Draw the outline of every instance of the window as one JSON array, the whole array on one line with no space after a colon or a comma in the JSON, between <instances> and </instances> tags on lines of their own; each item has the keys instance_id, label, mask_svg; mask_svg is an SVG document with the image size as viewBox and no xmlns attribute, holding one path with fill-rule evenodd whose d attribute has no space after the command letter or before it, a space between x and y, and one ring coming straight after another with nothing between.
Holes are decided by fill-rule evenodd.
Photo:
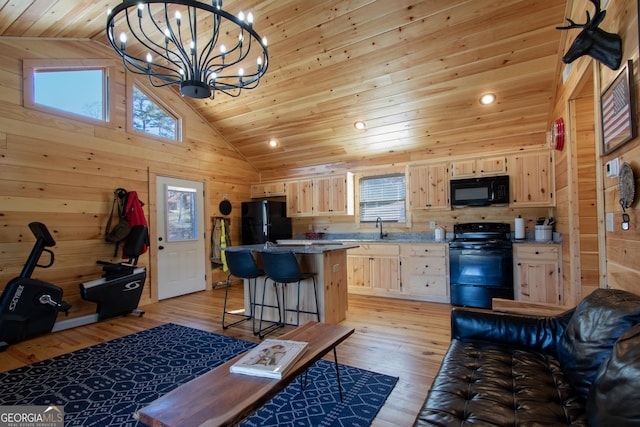
<instances>
[{"instance_id":1,"label":"window","mask_svg":"<svg viewBox=\"0 0 640 427\"><path fill-rule=\"evenodd\" d=\"M23 60L23 71L25 78L23 97L25 107L31 108L83 120L108 122L110 118L109 100L108 96L110 83L108 79L110 64L102 60Z\"/></svg>"},{"instance_id":2,"label":"window","mask_svg":"<svg viewBox=\"0 0 640 427\"><path fill-rule=\"evenodd\" d=\"M197 196L195 188L186 188L167 186L166 191L166 199L167 203L166 210L167 241L174 241L197 240L198 233L197 224L198 226L197 209Z\"/></svg>"},{"instance_id":3,"label":"window","mask_svg":"<svg viewBox=\"0 0 640 427\"><path fill-rule=\"evenodd\" d=\"M406 186L404 174L390 175L360 178L360 222L375 222L378 217L387 222L406 222L405 210Z\"/></svg>"},{"instance_id":4,"label":"window","mask_svg":"<svg viewBox=\"0 0 640 427\"><path fill-rule=\"evenodd\" d=\"M109 122L112 112L108 96L111 86L109 75L114 65L113 61L94 59L72 60L54 60L24 59L23 64L23 75L25 80L23 88L23 103L25 107L59 115L78 120L92 123L101 122Z\"/></svg>"},{"instance_id":5,"label":"window","mask_svg":"<svg viewBox=\"0 0 640 427\"><path fill-rule=\"evenodd\" d=\"M159 137L175 140L179 140L179 121L175 116L169 113L162 107L139 89L137 86L133 85L132 98L132 129Z\"/></svg>"}]
</instances>

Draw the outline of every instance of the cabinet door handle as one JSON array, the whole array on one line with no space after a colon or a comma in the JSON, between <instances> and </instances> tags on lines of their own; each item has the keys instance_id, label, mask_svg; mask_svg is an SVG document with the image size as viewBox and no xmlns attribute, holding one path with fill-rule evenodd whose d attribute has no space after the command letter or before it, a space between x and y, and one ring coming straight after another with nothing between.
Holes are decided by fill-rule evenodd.
<instances>
[{"instance_id":1,"label":"cabinet door handle","mask_svg":"<svg viewBox=\"0 0 640 427\"><path fill-rule=\"evenodd\" d=\"M425 268L429 268L429 265L425 265Z\"/></svg>"}]
</instances>

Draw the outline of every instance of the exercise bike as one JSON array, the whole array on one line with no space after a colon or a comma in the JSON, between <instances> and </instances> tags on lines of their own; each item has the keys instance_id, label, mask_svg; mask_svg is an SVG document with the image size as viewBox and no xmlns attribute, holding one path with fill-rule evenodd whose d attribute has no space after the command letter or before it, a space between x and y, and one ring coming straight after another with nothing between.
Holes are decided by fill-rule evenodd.
<instances>
[{"instance_id":1,"label":"exercise bike","mask_svg":"<svg viewBox=\"0 0 640 427\"><path fill-rule=\"evenodd\" d=\"M114 317L132 313L140 317L145 313L137 309L146 278L146 267L137 265L139 256L144 252L143 248L149 244L148 229L146 225L136 225L131 228L123 247L123 256L128 258L128 262L116 263L97 261L97 263L103 265L103 278L80 284L81 297L85 300L95 302L97 306L95 314L62 321L54 327L54 331L96 322Z\"/></svg>"},{"instance_id":2,"label":"exercise bike","mask_svg":"<svg viewBox=\"0 0 640 427\"><path fill-rule=\"evenodd\" d=\"M13 279L8 283L0 297L0 351L3 351L11 344L50 332L54 326L58 313L64 311L66 315L71 306L62 299L62 288L30 277L36 267L45 268L51 267L54 262L54 253L46 247L55 246L55 242L48 230L43 224L37 222L29 223L29 227L36 238L36 241L19 277ZM48 264L38 264L43 252L47 252L50 257Z\"/></svg>"},{"instance_id":3,"label":"exercise bike","mask_svg":"<svg viewBox=\"0 0 640 427\"><path fill-rule=\"evenodd\" d=\"M145 244L148 244L148 230L146 226L139 225L132 228L123 248L123 255L128 258L128 262L114 263L100 261L96 263L103 265L103 278L80 284L80 291L82 299L96 303L96 313L88 315L56 322L58 312L63 311L68 314L70 305L62 300L62 289L56 286L30 277L35 267L48 268L54 264L54 253L46 247L55 246L55 242L44 223L34 222L28 225L37 240L20 276L10 281L0 297L0 351L4 350L11 344L40 335L83 325L130 313L141 316L145 313L137 309L146 278L146 267L138 267L137 262ZM50 256L49 264L44 265L37 264L43 252L47 252Z\"/></svg>"}]
</instances>

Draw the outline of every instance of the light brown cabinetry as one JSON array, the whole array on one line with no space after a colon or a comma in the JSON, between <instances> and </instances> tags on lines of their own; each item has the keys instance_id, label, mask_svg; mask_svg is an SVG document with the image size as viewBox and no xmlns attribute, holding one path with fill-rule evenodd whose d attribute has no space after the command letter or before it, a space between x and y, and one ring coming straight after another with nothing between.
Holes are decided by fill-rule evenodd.
<instances>
[{"instance_id":1,"label":"light brown cabinetry","mask_svg":"<svg viewBox=\"0 0 640 427\"><path fill-rule=\"evenodd\" d=\"M465 160L457 160L452 162L450 168L452 178L467 178L479 176L485 176L505 174L507 170L506 163L506 158L503 156L496 156L498 157L493 157Z\"/></svg>"},{"instance_id":2,"label":"light brown cabinetry","mask_svg":"<svg viewBox=\"0 0 640 427\"><path fill-rule=\"evenodd\" d=\"M251 198L260 198L280 196L286 196L286 182L265 182L263 183L252 184L250 188L250 194Z\"/></svg>"},{"instance_id":3,"label":"light brown cabinetry","mask_svg":"<svg viewBox=\"0 0 640 427\"><path fill-rule=\"evenodd\" d=\"M448 194L448 186L449 182L448 175L448 165L443 163L429 165L413 166L409 166L409 185L410 209L444 209L449 207Z\"/></svg>"},{"instance_id":4,"label":"light brown cabinetry","mask_svg":"<svg viewBox=\"0 0 640 427\"><path fill-rule=\"evenodd\" d=\"M445 302L449 302L448 291L448 271L447 244L401 244L401 280L403 293L408 297L432 301Z\"/></svg>"},{"instance_id":5,"label":"light brown cabinetry","mask_svg":"<svg viewBox=\"0 0 640 427\"><path fill-rule=\"evenodd\" d=\"M507 171L507 164L505 156L499 156L497 157L492 157L480 159L478 161L478 170L480 175L496 175L505 174Z\"/></svg>"},{"instance_id":6,"label":"light brown cabinetry","mask_svg":"<svg viewBox=\"0 0 640 427\"><path fill-rule=\"evenodd\" d=\"M354 180L352 172L345 175L317 177L313 181L315 215L354 215Z\"/></svg>"},{"instance_id":7,"label":"light brown cabinetry","mask_svg":"<svg viewBox=\"0 0 640 427\"><path fill-rule=\"evenodd\" d=\"M560 283L560 272L561 258L559 246L547 244L514 244L514 283L516 300L560 304L564 303Z\"/></svg>"},{"instance_id":8,"label":"light brown cabinetry","mask_svg":"<svg viewBox=\"0 0 640 427\"><path fill-rule=\"evenodd\" d=\"M509 165L511 201L510 205L514 207L525 206L553 206L555 202L552 158L553 154L549 151L544 152L524 153L509 156L507 160Z\"/></svg>"},{"instance_id":9,"label":"light brown cabinetry","mask_svg":"<svg viewBox=\"0 0 640 427\"><path fill-rule=\"evenodd\" d=\"M303 179L301 180L291 181L287 182L286 191L287 213L288 217L314 216L313 201L313 190L312 179Z\"/></svg>"},{"instance_id":10,"label":"light brown cabinetry","mask_svg":"<svg viewBox=\"0 0 640 427\"><path fill-rule=\"evenodd\" d=\"M347 280L349 292L362 294L375 295L382 295L397 294L401 292L400 281L400 269L399 246L395 244L370 244L366 243L357 248L347 250Z\"/></svg>"}]
</instances>

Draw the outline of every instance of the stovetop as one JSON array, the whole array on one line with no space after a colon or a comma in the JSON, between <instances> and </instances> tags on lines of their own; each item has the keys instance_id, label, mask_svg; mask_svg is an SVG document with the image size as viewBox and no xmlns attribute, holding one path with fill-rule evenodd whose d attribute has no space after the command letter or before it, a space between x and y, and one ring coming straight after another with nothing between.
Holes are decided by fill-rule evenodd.
<instances>
[{"instance_id":1,"label":"stovetop","mask_svg":"<svg viewBox=\"0 0 640 427\"><path fill-rule=\"evenodd\" d=\"M470 223L454 224L454 242L468 242L491 243L500 243L508 241L510 242L511 240L510 224L504 223L482 222L484 223Z\"/></svg>"}]
</instances>

